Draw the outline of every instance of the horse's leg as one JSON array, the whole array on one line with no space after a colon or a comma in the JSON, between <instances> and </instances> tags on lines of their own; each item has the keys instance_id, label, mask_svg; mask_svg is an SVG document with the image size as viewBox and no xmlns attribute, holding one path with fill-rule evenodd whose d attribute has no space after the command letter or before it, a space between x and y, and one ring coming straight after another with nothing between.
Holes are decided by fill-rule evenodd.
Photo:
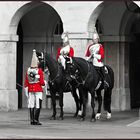
<instances>
[{"instance_id":1,"label":"horse's leg","mask_svg":"<svg viewBox=\"0 0 140 140\"><path fill-rule=\"evenodd\" d=\"M52 103L53 109L53 114L50 119L53 120L57 119L56 118L56 93L55 93L51 91L50 91Z\"/></svg>"},{"instance_id":2,"label":"horse's leg","mask_svg":"<svg viewBox=\"0 0 140 140\"><path fill-rule=\"evenodd\" d=\"M94 103L95 97L95 91L93 90L91 90L90 94L91 92L91 103L92 111L91 122L95 122L96 121L94 108L95 108L95 101Z\"/></svg>"},{"instance_id":3,"label":"horse's leg","mask_svg":"<svg viewBox=\"0 0 140 140\"><path fill-rule=\"evenodd\" d=\"M61 92L63 91L59 92L59 102L60 110L60 114L59 119L61 120L65 119L63 117L64 113L63 108L63 92Z\"/></svg>"},{"instance_id":4,"label":"horse's leg","mask_svg":"<svg viewBox=\"0 0 140 140\"><path fill-rule=\"evenodd\" d=\"M72 90L72 95L75 101L76 105L76 114L75 112L74 117L77 117L79 110L80 106L79 105L79 100L78 96L76 92L76 88L73 87Z\"/></svg>"},{"instance_id":5,"label":"horse's leg","mask_svg":"<svg viewBox=\"0 0 140 140\"><path fill-rule=\"evenodd\" d=\"M107 119L110 119L111 117L111 99L112 89L108 88L109 89L105 90L104 95L104 110L108 111L107 112Z\"/></svg>"},{"instance_id":6,"label":"horse's leg","mask_svg":"<svg viewBox=\"0 0 140 140\"><path fill-rule=\"evenodd\" d=\"M80 96L81 100L82 98L83 109L82 114L80 120L80 121L84 121L86 116L86 110L88 98L88 91L84 88L83 87L81 92L80 93L81 98Z\"/></svg>"},{"instance_id":7,"label":"horse's leg","mask_svg":"<svg viewBox=\"0 0 140 140\"><path fill-rule=\"evenodd\" d=\"M95 117L96 119L100 119L101 115L101 111L102 103L102 99L101 90L97 90L96 93L97 95L98 107L97 113Z\"/></svg>"},{"instance_id":8,"label":"horse's leg","mask_svg":"<svg viewBox=\"0 0 140 140\"><path fill-rule=\"evenodd\" d=\"M82 94L83 96L83 89L80 87L78 88L79 92L79 101L80 105L79 103L79 109L78 116L81 116L82 115L82 111L83 99ZM86 102L86 101L85 100L85 102Z\"/></svg>"}]
</instances>

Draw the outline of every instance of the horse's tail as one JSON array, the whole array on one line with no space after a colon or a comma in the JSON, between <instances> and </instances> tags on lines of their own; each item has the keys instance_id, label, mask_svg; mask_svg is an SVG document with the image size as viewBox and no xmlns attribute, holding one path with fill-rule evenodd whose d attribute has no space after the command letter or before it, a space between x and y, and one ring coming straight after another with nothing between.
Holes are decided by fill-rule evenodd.
<instances>
[{"instance_id":1,"label":"horse's tail","mask_svg":"<svg viewBox=\"0 0 140 140\"><path fill-rule=\"evenodd\" d=\"M111 113L111 98L112 90L114 86L114 74L113 69L109 66L107 64L106 68L107 67L109 75L109 77L110 89L109 87L106 91L105 89L104 98L104 110L109 111L107 112Z\"/></svg>"},{"instance_id":2,"label":"horse's tail","mask_svg":"<svg viewBox=\"0 0 140 140\"><path fill-rule=\"evenodd\" d=\"M112 68L108 65L106 65L106 66L108 70L109 76L110 82L109 80L110 86L110 88L113 89L114 85L114 72Z\"/></svg>"}]
</instances>

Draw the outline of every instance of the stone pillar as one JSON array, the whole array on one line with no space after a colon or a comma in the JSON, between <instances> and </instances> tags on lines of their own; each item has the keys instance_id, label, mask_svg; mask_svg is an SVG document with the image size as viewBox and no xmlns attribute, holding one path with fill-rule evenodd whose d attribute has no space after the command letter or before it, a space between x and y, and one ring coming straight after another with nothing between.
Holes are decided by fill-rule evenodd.
<instances>
[{"instance_id":1,"label":"stone pillar","mask_svg":"<svg viewBox=\"0 0 140 140\"><path fill-rule=\"evenodd\" d=\"M0 110L2 111L17 110L18 108L18 96L16 88L16 42L18 41L18 37L15 35L0 35L0 72L1 76L0 81Z\"/></svg>"},{"instance_id":2,"label":"stone pillar","mask_svg":"<svg viewBox=\"0 0 140 140\"><path fill-rule=\"evenodd\" d=\"M129 48L128 44L133 40L133 37L129 36L121 36L113 35L109 36L105 35L107 36L102 36L101 40L104 42L105 50L105 64L107 64L111 66L113 68L114 72L114 76L115 82L112 95L112 109L117 110L126 110L130 109L130 95L129 78Z\"/></svg>"},{"instance_id":3,"label":"stone pillar","mask_svg":"<svg viewBox=\"0 0 140 140\"><path fill-rule=\"evenodd\" d=\"M120 58L119 62L120 66L119 64L119 75L120 79L119 79L120 95L120 110L126 110L130 109L130 93L129 78L129 51L128 53L129 49L128 51L129 48L128 43L125 42L121 42L119 48L119 60ZM126 39L125 41L127 41Z\"/></svg>"}]
</instances>

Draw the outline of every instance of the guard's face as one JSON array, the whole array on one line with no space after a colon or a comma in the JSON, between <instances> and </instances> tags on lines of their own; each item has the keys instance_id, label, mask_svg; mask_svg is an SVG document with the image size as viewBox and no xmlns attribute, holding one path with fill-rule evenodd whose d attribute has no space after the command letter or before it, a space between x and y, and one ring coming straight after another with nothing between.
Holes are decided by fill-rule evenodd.
<instances>
[{"instance_id":1,"label":"guard's face","mask_svg":"<svg viewBox=\"0 0 140 140\"><path fill-rule=\"evenodd\" d=\"M65 47L65 46L69 45L69 42L63 42L63 46Z\"/></svg>"},{"instance_id":2,"label":"guard's face","mask_svg":"<svg viewBox=\"0 0 140 140\"><path fill-rule=\"evenodd\" d=\"M93 41L96 45L99 41L99 39L98 38L94 39L93 40Z\"/></svg>"}]
</instances>

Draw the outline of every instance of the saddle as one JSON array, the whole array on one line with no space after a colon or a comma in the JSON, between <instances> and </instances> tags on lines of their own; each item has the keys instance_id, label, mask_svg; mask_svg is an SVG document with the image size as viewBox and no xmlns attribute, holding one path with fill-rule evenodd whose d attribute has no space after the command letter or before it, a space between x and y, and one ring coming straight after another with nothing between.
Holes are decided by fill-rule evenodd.
<instances>
[{"instance_id":1,"label":"saddle","mask_svg":"<svg viewBox=\"0 0 140 140\"><path fill-rule=\"evenodd\" d=\"M95 69L100 76L102 80L103 78L103 76L101 72L98 68L95 68ZM109 72L108 71L107 67L105 65L104 67L105 73L107 76Z\"/></svg>"},{"instance_id":2,"label":"saddle","mask_svg":"<svg viewBox=\"0 0 140 140\"><path fill-rule=\"evenodd\" d=\"M106 66L104 66L104 74L105 74L105 77L103 78L103 75L101 72L98 68L95 68L96 71L97 71L98 74L99 74L100 78L99 81L96 87L95 90L98 90L103 82L104 83L104 80L106 81L108 79L108 73L109 73L108 70ZM105 79L104 79L105 78Z\"/></svg>"}]
</instances>

